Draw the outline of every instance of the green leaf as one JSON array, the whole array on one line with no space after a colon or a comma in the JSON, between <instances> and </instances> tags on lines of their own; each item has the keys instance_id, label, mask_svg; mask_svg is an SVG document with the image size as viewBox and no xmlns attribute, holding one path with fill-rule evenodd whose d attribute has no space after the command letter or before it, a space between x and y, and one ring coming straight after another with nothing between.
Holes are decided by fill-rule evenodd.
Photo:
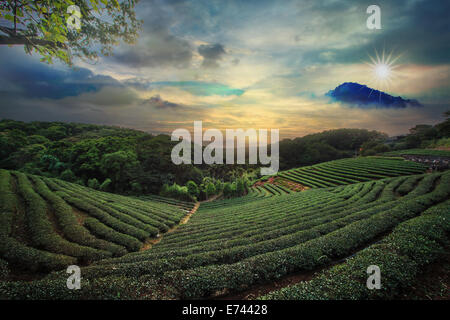
<instances>
[{"instance_id":1,"label":"green leaf","mask_svg":"<svg viewBox=\"0 0 450 320\"><path fill-rule=\"evenodd\" d=\"M13 16L9 14L5 14L4 18L7 20L12 21L10 22L14 22L14 17Z\"/></svg>"}]
</instances>

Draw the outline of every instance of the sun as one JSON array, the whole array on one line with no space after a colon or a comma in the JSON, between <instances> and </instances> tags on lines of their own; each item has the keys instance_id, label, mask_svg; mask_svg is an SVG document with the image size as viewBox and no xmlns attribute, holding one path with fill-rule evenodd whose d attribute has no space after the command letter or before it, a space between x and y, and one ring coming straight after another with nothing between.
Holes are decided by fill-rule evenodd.
<instances>
[{"instance_id":1,"label":"sun","mask_svg":"<svg viewBox=\"0 0 450 320\"><path fill-rule=\"evenodd\" d=\"M377 64L374 69L375 74L378 79L383 80L389 78L391 71L390 66L386 64L384 64L380 63L382 64Z\"/></svg>"},{"instance_id":2,"label":"sun","mask_svg":"<svg viewBox=\"0 0 450 320\"><path fill-rule=\"evenodd\" d=\"M371 79L372 85L379 89L385 89L389 87L392 83L396 75L396 70L398 67L398 65L394 63L399 59L400 55L393 57L393 53L386 54L384 49L381 55L375 49L375 57L369 56L371 62L365 63L369 66L371 73Z\"/></svg>"}]
</instances>

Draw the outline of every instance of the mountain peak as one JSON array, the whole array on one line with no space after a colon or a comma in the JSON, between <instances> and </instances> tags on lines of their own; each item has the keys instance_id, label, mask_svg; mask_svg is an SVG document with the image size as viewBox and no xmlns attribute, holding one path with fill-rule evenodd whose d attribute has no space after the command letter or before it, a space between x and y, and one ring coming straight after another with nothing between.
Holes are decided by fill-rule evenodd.
<instances>
[{"instance_id":1,"label":"mountain peak","mask_svg":"<svg viewBox=\"0 0 450 320\"><path fill-rule=\"evenodd\" d=\"M334 100L354 105L361 108L404 108L410 106L419 107L423 106L416 100L410 99L403 99L401 96L395 97L386 93L355 82L344 82L333 90L330 90L326 95Z\"/></svg>"}]
</instances>

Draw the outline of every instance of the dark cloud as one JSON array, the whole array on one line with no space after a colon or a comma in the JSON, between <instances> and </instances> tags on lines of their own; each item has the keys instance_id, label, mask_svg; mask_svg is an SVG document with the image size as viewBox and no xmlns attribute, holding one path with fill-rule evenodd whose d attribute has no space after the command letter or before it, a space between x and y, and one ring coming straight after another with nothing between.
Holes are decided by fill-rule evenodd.
<instances>
[{"instance_id":1,"label":"dark cloud","mask_svg":"<svg viewBox=\"0 0 450 320\"><path fill-rule=\"evenodd\" d=\"M154 33L149 38L143 40L136 46L115 54L112 59L117 62L134 68L149 67L162 67L173 66L179 68L184 68L189 66L192 60L193 55L191 46L187 41L168 34L166 30L161 30Z\"/></svg>"},{"instance_id":2,"label":"dark cloud","mask_svg":"<svg viewBox=\"0 0 450 320\"><path fill-rule=\"evenodd\" d=\"M144 22L140 36L136 45L130 46L117 51L110 59L121 64L134 68L151 67L167 67L186 68L191 65L194 49L188 41L174 34L171 30L172 26L177 23L177 18L173 13L173 7L183 3L182 1L176 1L164 2L156 1L143 1L139 4L137 14Z\"/></svg>"},{"instance_id":3,"label":"dark cloud","mask_svg":"<svg viewBox=\"0 0 450 320\"><path fill-rule=\"evenodd\" d=\"M326 96L330 97L335 101L343 102L352 106L363 108L405 108L410 106L415 107L420 107L422 106L418 101L414 100L404 99L401 97L395 97L381 91L379 91L357 83L347 82L340 85L333 90L329 91Z\"/></svg>"},{"instance_id":4,"label":"dark cloud","mask_svg":"<svg viewBox=\"0 0 450 320\"><path fill-rule=\"evenodd\" d=\"M9 88L4 91L12 93L19 94L23 97L34 98L45 98L58 99L69 96L75 96L87 92L95 92L107 86L119 87L123 86L118 81L111 77L103 75L96 75L88 69L83 68L69 69L71 68L58 69L49 65L28 59L14 59L12 51L2 50L0 54L1 61L8 61L8 63L2 63L0 70L0 92L4 88Z\"/></svg>"},{"instance_id":5,"label":"dark cloud","mask_svg":"<svg viewBox=\"0 0 450 320\"><path fill-rule=\"evenodd\" d=\"M200 45L198 48L198 53L203 57L203 61L202 65L205 67L210 68L215 68L219 66L218 61L220 61L222 58L226 53L225 49L224 49L223 45L219 44L208 44L206 45Z\"/></svg>"},{"instance_id":6,"label":"dark cloud","mask_svg":"<svg viewBox=\"0 0 450 320\"><path fill-rule=\"evenodd\" d=\"M173 103L162 99L159 94L158 94L148 99L143 101L143 104L150 105L157 109L177 109L183 107L179 104Z\"/></svg>"}]
</instances>

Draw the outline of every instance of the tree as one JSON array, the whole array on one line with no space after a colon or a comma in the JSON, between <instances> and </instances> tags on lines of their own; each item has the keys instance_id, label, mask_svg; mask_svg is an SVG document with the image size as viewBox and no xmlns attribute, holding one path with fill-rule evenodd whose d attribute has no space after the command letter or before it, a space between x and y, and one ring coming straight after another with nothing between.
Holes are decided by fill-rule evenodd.
<instances>
[{"instance_id":1,"label":"tree","mask_svg":"<svg viewBox=\"0 0 450 320\"><path fill-rule=\"evenodd\" d=\"M106 154L103 157L101 161L101 169L105 176L112 177L113 184L116 191L121 191L125 189L125 185L130 181L126 181L130 178L130 173L135 167L139 166L139 162L135 153L131 151L117 151L117 152Z\"/></svg>"},{"instance_id":2,"label":"tree","mask_svg":"<svg viewBox=\"0 0 450 320\"><path fill-rule=\"evenodd\" d=\"M62 126L57 125L53 126L52 126L47 129L41 131L40 134L45 137L51 140L56 141L65 138L67 135L66 130L67 129Z\"/></svg>"},{"instance_id":3,"label":"tree","mask_svg":"<svg viewBox=\"0 0 450 320\"><path fill-rule=\"evenodd\" d=\"M417 125L414 127L410 129L410 133L418 139L422 141L424 140L428 140L433 139L437 137L438 133L437 129L435 128L431 125L425 125L421 124L423 125Z\"/></svg>"},{"instance_id":4,"label":"tree","mask_svg":"<svg viewBox=\"0 0 450 320\"><path fill-rule=\"evenodd\" d=\"M100 185L97 179L95 178L91 179L89 179L88 182L88 187L93 189L98 190L100 187Z\"/></svg>"},{"instance_id":5,"label":"tree","mask_svg":"<svg viewBox=\"0 0 450 320\"><path fill-rule=\"evenodd\" d=\"M197 185L193 180L187 182L186 186L190 195L193 197L197 198L199 195L199 189Z\"/></svg>"},{"instance_id":6,"label":"tree","mask_svg":"<svg viewBox=\"0 0 450 320\"><path fill-rule=\"evenodd\" d=\"M381 142L377 141L369 141L362 144L361 149L361 155L366 156L370 156L390 151L390 147L387 145Z\"/></svg>"},{"instance_id":7,"label":"tree","mask_svg":"<svg viewBox=\"0 0 450 320\"><path fill-rule=\"evenodd\" d=\"M112 179L106 178L102 184L100 185L99 190L104 192L108 192L110 190L110 186L112 182L111 180Z\"/></svg>"},{"instance_id":8,"label":"tree","mask_svg":"<svg viewBox=\"0 0 450 320\"><path fill-rule=\"evenodd\" d=\"M238 178L236 182L236 192L237 196L241 196L245 194L245 186L244 179L242 178Z\"/></svg>"},{"instance_id":9,"label":"tree","mask_svg":"<svg viewBox=\"0 0 450 320\"><path fill-rule=\"evenodd\" d=\"M69 182L73 182L77 180L77 179L74 173L69 169L67 169L63 171L60 176L61 179Z\"/></svg>"},{"instance_id":10,"label":"tree","mask_svg":"<svg viewBox=\"0 0 450 320\"><path fill-rule=\"evenodd\" d=\"M444 113L444 115L446 118L447 119L443 122L436 125L436 129L437 129L440 136L443 137L450 137L450 110Z\"/></svg>"},{"instance_id":11,"label":"tree","mask_svg":"<svg viewBox=\"0 0 450 320\"><path fill-rule=\"evenodd\" d=\"M138 194L142 194L142 192L143 190L141 185L137 182L133 182L132 184L131 182L131 188L133 192Z\"/></svg>"},{"instance_id":12,"label":"tree","mask_svg":"<svg viewBox=\"0 0 450 320\"><path fill-rule=\"evenodd\" d=\"M52 155L45 154L40 157L40 163L45 169L45 170L58 172L62 169L64 169L64 164L56 157Z\"/></svg>"},{"instance_id":13,"label":"tree","mask_svg":"<svg viewBox=\"0 0 450 320\"><path fill-rule=\"evenodd\" d=\"M191 180L197 184L201 183L203 179L203 172L198 168L193 166L189 166L185 171L185 174L183 178L187 180Z\"/></svg>"},{"instance_id":14,"label":"tree","mask_svg":"<svg viewBox=\"0 0 450 320\"><path fill-rule=\"evenodd\" d=\"M0 2L0 31L5 35L0 35L0 45L24 45L24 51L30 54L34 51L42 56L41 61L52 63L54 57L70 65L74 56L91 60L96 59L99 53L106 55L111 54L113 45L117 44L121 40L127 43L133 43L137 37L137 33L143 21L136 19L134 8L138 0L74 0L9 0Z\"/></svg>"},{"instance_id":15,"label":"tree","mask_svg":"<svg viewBox=\"0 0 450 320\"><path fill-rule=\"evenodd\" d=\"M209 182L206 187L206 194L207 198L209 198L216 193L216 190L214 184L211 182Z\"/></svg>"},{"instance_id":16,"label":"tree","mask_svg":"<svg viewBox=\"0 0 450 320\"><path fill-rule=\"evenodd\" d=\"M223 190L224 197L228 198L232 197L233 193L232 186L230 182L226 182L224 185Z\"/></svg>"},{"instance_id":17,"label":"tree","mask_svg":"<svg viewBox=\"0 0 450 320\"><path fill-rule=\"evenodd\" d=\"M223 182L221 180L217 180L215 184L216 193L219 194L221 191L222 193L223 187Z\"/></svg>"}]
</instances>

